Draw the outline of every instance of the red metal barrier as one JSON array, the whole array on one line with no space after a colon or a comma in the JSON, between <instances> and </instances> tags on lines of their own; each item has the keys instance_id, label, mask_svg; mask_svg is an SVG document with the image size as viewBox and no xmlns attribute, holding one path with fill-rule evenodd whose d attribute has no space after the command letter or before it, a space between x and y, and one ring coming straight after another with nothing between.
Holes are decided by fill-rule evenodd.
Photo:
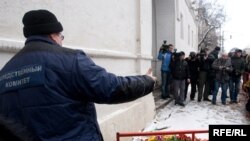
<instances>
[{"instance_id":1,"label":"red metal barrier","mask_svg":"<svg viewBox=\"0 0 250 141\"><path fill-rule=\"evenodd\" d=\"M191 134L192 136L192 141L196 140L195 139L195 134L202 133L208 133L208 130L184 130L182 131L171 131L155 132L134 132L120 133L118 132L116 136L117 140L118 141L120 141L120 138L123 137L127 137L142 136L150 136L165 135L169 135L184 134Z\"/></svg>"}]
</instances>

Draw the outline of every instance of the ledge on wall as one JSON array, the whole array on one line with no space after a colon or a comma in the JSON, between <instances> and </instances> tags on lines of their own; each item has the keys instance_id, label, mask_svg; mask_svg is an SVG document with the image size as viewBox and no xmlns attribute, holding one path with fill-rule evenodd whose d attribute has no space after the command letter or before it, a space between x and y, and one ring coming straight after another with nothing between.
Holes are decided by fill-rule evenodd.
<instances>
[{"instance_id":1,"label":"ledge on wall","mask_svg":"<svg viewBox=\"0 0 250 141\"><path fill-rule=\"evenodd\" d=\"M9 39L0 38L0 51L2 52L6 52L15 53L19 51L23 46L24 45L24 41L11 40Z\"/></svg>"},{"instance_id":2,"label":"ledge on wall","mask_svg":"<svg viewBox=\"0 0 250 141\"><path fill-rule=\"evenodd\" d=\"M109 50L91 49L78 46L70 46L66 45L65 47L75 49L84 50L89 56L99 58L111 58L128 59L138 59L147 60L151 60L154 58L150 55L144 55L140 54L134 55L136 54L127 53L116 51ZM24 45L24 41L13 40L2 38L0 38L0 52L4 52L15 53L22 49L23 45Z\"/></svg>"}]
</instances>

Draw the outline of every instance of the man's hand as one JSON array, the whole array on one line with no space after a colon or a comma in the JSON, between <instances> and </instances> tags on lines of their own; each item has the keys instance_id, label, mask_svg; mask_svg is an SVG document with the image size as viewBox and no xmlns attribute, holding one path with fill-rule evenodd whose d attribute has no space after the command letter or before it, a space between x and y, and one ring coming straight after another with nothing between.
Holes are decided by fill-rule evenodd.
<instances>
[{"instance_id":1,"label":"man's hand","mask_svg":"<svg viewBox=\"0 0 250 141\"><path fill-rule=\"evenodd\" d=\"M152 71L152 68L149 68L146 74L146 75L150 77L151 77L156 83L157 79L154 75L153 77Z\"/></svg>"},{"instance_id":2,"label":"man's hand","mask_svg":"<svg viewBox=\"0 0 250 141\"><path fill-rule=\"evenodd\" d=\"M187 83L190 83L191 82L190 79L187 79Z\"/></svg>"}]
</instances>

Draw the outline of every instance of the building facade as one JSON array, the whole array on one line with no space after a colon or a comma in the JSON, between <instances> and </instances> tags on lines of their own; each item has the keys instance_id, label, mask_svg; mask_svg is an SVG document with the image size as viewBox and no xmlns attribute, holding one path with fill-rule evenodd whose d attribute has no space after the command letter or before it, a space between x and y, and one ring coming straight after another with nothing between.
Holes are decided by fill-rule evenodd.
<instances>
[{"instance_id":1,"label":"building facade","mask_svg":"<svg viewBox=\"0 0 250 141\"><path fill-rule=\"evenodd\" d=\"M22 18L25 12L36 9L46 9L53 12L64 27L63 33L65 37L63 46L70 48L83 50L93 59L95 63L103 67L108 71L121 76L130 75L145 74L148 68L152 66L160 80L160 61L156 61L156 57L163 40L166 40L175 45L178 51L182 50L186 52L197 50L197 30L193 15L191 13L188 4L189 0L118 0L93 0L89 1L75 0L32 0L28 1L2 0L0 4L0 70L10 58L23 47L25 39L22 30L23 26L22 22ZM134 131L140 131L149 122L154 118L155 112L155 105L153 96L151 94L132 102L114 105L96 104L97 110L98 120L105 140L110 141L114 141L116 132L123 131L133 132Z\"/></svg>"},{"instance_id":2,"label":"building facade","mask_svg":"<svg viewBox=\"0 0 250 141\"><path fill-rule=\"evenodd\" d=\"M22 18L25 12L36 9L48 9L54 13L62 24L64 28L63 34L65 35L64 46L69 48L80 49L84 51L93 59L95 63L103 67L108 71L120 76L128 75L145 74L148 68L151 67L152 51L152 0L93 0L89 1L75 0L66 1L58 0L32 0L28 1L2 0L0 3L0 63L0 68L18 51L22 48L25 40L22 29ZM116 132L121 131L138 131L142 129L148 121L153 120L155 106L152 94L132 102L114 105L96 104L99 123L105 140L110 141L115 140Z\"/></svg>"},{"instance_id":3,"label":"building facade","mask_svg":"<svg viewBox=\"0 0 250 141\"><path fill-rule=\"evenodd\" d=\"M167 40L167 44L173 44L178 51L184 51L187 57L191 51L197 52L198 48L198 30L195 13L193 7L191 0L154 0L153 3L153 50L152 54L154 59L153 60L152 66L154 66L157 78L160 80L161 72L160 74L161 65L161 61L157 60L158 52L163 42L163 40Z\"/></svg>"}]
</instances>

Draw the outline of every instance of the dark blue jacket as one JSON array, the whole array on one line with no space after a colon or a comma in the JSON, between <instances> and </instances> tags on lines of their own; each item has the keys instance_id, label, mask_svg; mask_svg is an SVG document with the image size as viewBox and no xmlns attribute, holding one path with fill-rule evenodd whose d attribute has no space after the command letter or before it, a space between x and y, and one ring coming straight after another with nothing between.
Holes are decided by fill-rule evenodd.
<instances>
[{"instance_id":1,"label":"dark blue jacket","mask_svg":"<svg viewBox=\"0 0 250 141\"><path fill-rule=\"evenodd\" d=\"M103 141L102 136L97 121L97 117L94 103L103 103L112 104L125 102L134 100L151 92L154 86L154 81L149 77L145 75L138 76L122 77L109 73L103 68L97 65L82 51L64 48L43 37L34 36L26 40L25 47L12 58L3 68L0 73L0 114L7 118L26 126L36 137L43 141Z\"/></svg>"}]
</instances>

